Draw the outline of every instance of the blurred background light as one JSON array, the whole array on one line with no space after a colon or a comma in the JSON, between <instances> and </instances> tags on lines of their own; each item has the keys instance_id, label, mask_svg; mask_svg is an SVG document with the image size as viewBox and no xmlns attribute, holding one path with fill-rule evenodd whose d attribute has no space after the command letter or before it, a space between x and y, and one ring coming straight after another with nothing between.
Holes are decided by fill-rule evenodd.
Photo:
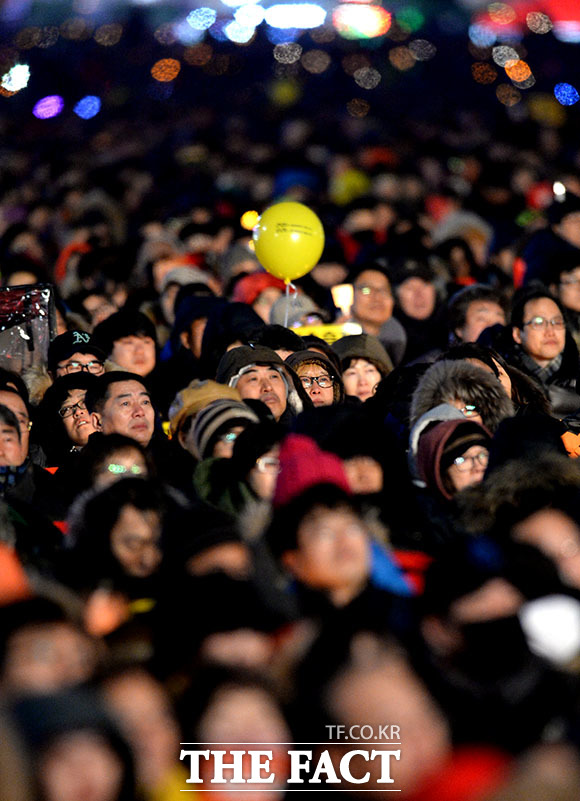
<instances>
[{"instance_id":1,"label":"blurred background light","mask_svg":"<svg viewBox=\"0 0 580 801\"><path fill-rule=\"evenodd\" d=\"M32 112L35 117L39 119L48 119L58 116L62 111L64 107L64 101L62 97L58 95L52 95L41 98L35 105Z\"/></svg>"},{"instance_id":2,"label":"blurred background light","mask_svg":"<svg viewBox=\"0 0 580 801\"><path fill-rule=\"evenodd\" d=\"M96 116L99 112L101 108L101 101L99 97L94 95L87 95L80 100L74 107L74 113L81 118L87 120Z\"/></svg>"}]
</instances>

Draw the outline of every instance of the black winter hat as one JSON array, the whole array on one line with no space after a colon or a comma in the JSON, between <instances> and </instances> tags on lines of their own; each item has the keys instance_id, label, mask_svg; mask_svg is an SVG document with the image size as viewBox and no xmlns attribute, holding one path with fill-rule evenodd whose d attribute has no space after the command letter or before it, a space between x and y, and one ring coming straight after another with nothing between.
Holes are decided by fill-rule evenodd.
<instances>
[{"instance_id":1,"label":"black winter hat","mask_svg":"<svg viewBox=\"0 0 580 801\"><path fill-rule=\"evenodd\" d=\"M258 345L239 346L238 347L226 352L222 357L218 365L216 377L216 382L224 384L228 384L243 368L253 364L278 366L283 367L285 363L279 355L273 350L264 346Z\"/></svg>"},{"instance_id":2,"label":"black winter hat","mask_svg":"<svg viewBox=\"0 0 580 801\"><path fill-rule=\"evenodd\" d=\"M72 330L64 333L58 336L50 343L48 351L48 372L55 373L58 363L69 359L76 353L92 355L99 361L105 362L106 355L95 338L86 332L78 330Z\"/></svg>"}]
</instances>

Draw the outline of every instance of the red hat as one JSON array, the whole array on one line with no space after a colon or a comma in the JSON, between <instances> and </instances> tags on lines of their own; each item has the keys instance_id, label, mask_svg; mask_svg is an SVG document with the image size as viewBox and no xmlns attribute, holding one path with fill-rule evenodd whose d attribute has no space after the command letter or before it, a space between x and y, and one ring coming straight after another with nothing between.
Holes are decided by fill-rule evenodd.
<instances>
[{"instance_id":1,"label":"red hat","mask_svg":"<svg viewBox=\"0 0 580 801\"><path fill-rule=\"evenodd\" d=\"M311 487L321 484L332 484L343 490L350 495L351 491L345 471L341 460L337 455L321 450L312 438L299 434L289 434L282 443L280 451L280 470L273 500L273 504L275 508L285 505Z\"/></svg>"},{"instance_id":2,"label":"red hat","mask_svg":"<svg viewBox=\"0 0 580 801\"><path fill-rule=\"evenodd\" d=\"M283 281L267 273L258 272L243 277L235 285L232 298L233 302L240 302L252 305L262 292L271 287L280 289L281 291L285 291L285 285Z\"/></svg>"}]
</instances>

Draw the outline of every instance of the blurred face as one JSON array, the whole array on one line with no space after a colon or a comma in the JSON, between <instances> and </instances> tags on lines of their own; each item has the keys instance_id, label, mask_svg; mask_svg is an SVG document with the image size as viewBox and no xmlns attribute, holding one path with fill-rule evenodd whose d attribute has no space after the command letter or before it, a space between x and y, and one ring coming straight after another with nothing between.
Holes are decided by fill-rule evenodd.
<instances>
[{"instance_id":1,"label":"blurred face","mask_svg":"<svg viewBox=\"0 0 580 801\"><path fill-rule=\"evenodd\" d=\"M151 337L131 335L115 341L111 355L111 359L124 369L142 376L146 376L155 368L156 358L155 342Z\"/></svg>"},{"instance_id":2,"label":"blurred face","mask_svg":"<svg viewBox=\"0 0 580 801\"><path fill-rule=\"evenodd\" d=\"M39 766L39 779L42 789L42 798L46 801L77 801L81 798L92 801L116 801L122 785L123 775L123 766L121 760L102 736L95 732L85 731L78 731L60 736L44 753Z\"/></svg>"},{"instance_id":3,"label":"blurred face","mask_svg":"<svg viewBox=\"0 0 580 801\"><path fill-rule=\"evenodd\" d=\"M322 367L316 364L300 364L297 369L297 373L305 389L312 401L314 406L331 406L334 401L334 396L333 381L330 377L328 372ZM321 387L317 380L313 379L321 379L323 384L328 384L330 385Z\"/></svg>"},{"instance_id":4,"label":"blurred face","mask_svg":"<svg viewBox=\"0 0 580 801\"><path fill-rule=\"evenodd\" d=\"M266 324L270 324L270 312L273 305L282 294L281 290L275 287L269 287L262 292L251 306Z\"/></svg>"},{"instance_id":5,"label":"blurred face","mask_svg":"<svg viewBox=\"0 0 580 801\"><path fill-rule=\"evenodd\" d=\"M466 359L466 361L493 375L499 380L507 395L511 398L512 387L511 380L505 370L497 361L493 360L494 363L498 372L498 376L487 363L474 358L472 359Z\"/></svg>"},{"instance_id":6,"label":"blurred face","mask_svg":"<svg viewBox=\"0 0 580 801\"><path fill-rule=\"evenodd\" d=\"M96 375L102 375L105 371L104 366L95 355L89 354L74 353L71 357L57 364L55 372L56 377L60 377L67 374L84 371Z\"/></svg>"},{"instance_id":7,"label":"blurred face","mask_svg":"<svg viewBox=\"0 0 580 801\"><path fill-rule=\"evenodd\" d=\"M557 293L561 302L565 307L580 313L580 266L569 272L563 272L560 277L560 281L557 287Z\"/></svg>"},{"instance_id":8,"label":"blurred face","mask_svg":"<svg viewBox=\"0 0 580 801\"><path fill-rule=\"evenodd\" d=\"M274 367L263 365L254 365L241 376L236 386L243 400L248 398L260 400L266 404L277 421L278 421L286 409L287 403L287 386L280 372Z\"/></svg>"},{"instance_id":9,"label":"blurred face","mask_svg":"<svg viewBox=\"0 0 580 801\"><path fill-rule=\"evenodd\" d=\"M516 342L521 345L528 355L541 366L546 366L563 351L565 344L566 331L561 312L556 303L549 298L538 298L525 303L522 329L513 328L513 337Z\"/></svg>"},{"instance_id":10,"label":"blurred face","mask_svg":"<svg viewBox=\"0 0 580 801\"><path fill-rule=\"evenodd\" d=\"M479 408L472 404L461 399L455 398L456 399L445 401L457 409L468 419L478 423L483 424L482 417Z\"/></svg>"},{"instance_id":11,"label":"blurred face","mask_svg":"<svg viewBox=\"0 0 580 801\"><path fill-rule=\"evenodd\" d=\"M245 428L242 426L233 426L221 435L214 446L212 456L219 458L231 458L233 453L234 444L237 437Z\"/></svg>"},{"instance_id":12,"label":"blurred face","mask_svg":"<svg viewBox=\"0 0 580 801\"><path fill-rule=\"evenodd\" d=\"M16 467L22 465L28 455L23 449L19 433L20 432L8 424L0 421L0 467Z\"/></svg>"},{"instance_id":13,"label":"blurred face","mask_svg":"<svg viewBox=\"0 0 580 801\"><path fill-rule=\"evenodd\" d=\"M344 605L357 595L366 582L369 570L369 545L367 532L360 518L346 506L333 509L320 506L315 508L304 517L297 531L298 550L286 552L283 556L284 564L296 578L310 588L324 591L328 593L336 605Z\"/></svg>"},{"instance_id":14,"label":"blurred face","mask_svg":"<svg viewBox=\"0 0 580 801\"><path fill-rule=\"evenodd\" d=\"M93 422L97 428L106 434L119 433L136 440L142 445L147 446L153 434L155 415L149 394L143 385L135 380L115 382L109 387L108 396L101 414L93 413Z\"/></svg>"},{"instance_id":15,"label":"blurred face","mask_svg":"<svg viewBox=\"0 0 580 801\"><path fill-rule=\"evenodd\" d=\"M122 510L110 534L111 551L128 575L139 578L145 578L154 574L161 563L162 555L160 544L161 525L158 514L152 510L140 510L128 504Z\"/></svg>"},{"instance_id":16,"label":"blurred face","mask_svg":"<svg viewBox=\"0 0 580 801\"><path fill-rule=\"evenodd\" d=\"M373 494L381 491L383 487L383 471L381 466L376 460L369 456L358 455L342 461L351 490L355 494Z\"/></svg>"},{"instance_id":17,"label":"blurred face","mask_svg":"<svg viewBox=\"0 0 580 801\"><path fill-rule=\"evenodd\" d=\"M8 391L0 391L0 405L4 405L14 413L18 420L21 439L21 444L23 452L27 455L29 448L29 440L31 423L27 408L23 400L17 393Z\"/></svg>"},{"instance_id":18,"label":"blurred face","mask_svg":"<svg viewBox=\"0 0 580 801\"><path fill-rule=\"evenodd\" d=\"M512 537L518 541L527 543L536 547L555 562L564 582L580 590L580 530L577 524L565 513L557 509L544 509L539 511L517 524L512 531Z\"/></svg>"},{"instance_id":19,"label":"blurred face","mask_svg":"<svg viewBox=\"0 0 580 801\"><path fill-rule=\"evenodd\" d=\"M468 449L459 457L455 461L448 469L447 474L455 491L459 491L466 487L479 483L483 480L484 473L487 466L488 458L488 450L479 445L474 445Z\"/></svg>"},{"instance_id":20,"label":"blurred face","mask_svg":"<svg viewBox=\"0 0 580 801\"><path fill-rule=\"evenodd\" d=\"M277 478L280 471L279 450L279 445L275 445L273 448L262 455L248 474L247 481L257 497L263 500L271 500L274 494Z\"/></svg>"},{"instance_id":21,"label":"blurred face","mask_svg":"<svg viewBox=\"0 0 580 801\"><path fill-rule=\"evenodd\" d=\"M88 412L84 402L86 390L80 389L69 390L67 399L61 405L59 412L67 435L70 441L76 446L83 447L87 444L89 436L96 430L93 424L92 416Z\"/></svg>"},{"instance_id":22,"label":"blurred face","mask_svg":"<svg viewBox=\"0 0 580 801\"><path fill-rule=\"evenodd\" d=\"M198 318L191 323L188 331L182 332L180 336L182 345L191 351L196 358L200 358L201 354L203 336L207 323L207 317L202 318Z\"/></svg>"},{"instance_id":23,"label":"blurred face","mask_svg":"<svg viewBox=\"0 0 580 801\"><path fill-rule=\"evenodd\" d=\"M96 664L96 655L94 645L88 637L67 621L24 626L8 638L5 663L2 679L2 686L9 692L22 693L51 693L63 688L90 680Z\"/></svg>"},{"instance_id":24,"label":"blurred face","mask_svg":"<svg viewBox=\"0 0 580 801\"><path fill-rule=\"evenodd\" d=\"M370 362L364 359L353 359L348 367L343 374L343 379L346 395L354 395L364 402L374 394L376 387L381 381L382 377L378 369Z\"/></svg>"},{"instance_id":25,"label":"blurred face","mask_svg":"<svg viewBox=\"0 0 580 801\"><path fill-rule=\"evenodd\" d=\"M101 489L124 477L131 477L136 476L147 477L148 473L147 465L141 453L137 449L129 448L125 448L111 453L109 459L99 467L93 480L93 486L97 489Z\"/></svg>"},{"instance_id":26,"label":"blurred face","mask_svg":"<svg viewBox=\"0 0 580 801\"><path fill-rule=\"evenodd\" d=\"M377 270L365 270L358 275L354 287L354 299L352 309L352 315L363 327L369 333L378 333L378 329L391 317L394 305L390 284L386 276Z\"/></svg>"},{"instance_id":27,"label":"blurred face","mask_svg":"<svg viewBox=\"0 0 580 801\"><path fill-rule=\"evenodd\" d=\"M95 294L87 296L83 302L83 306L89 316L92 329L94 327L117 311L117 307L107 296Z\"/></svg>"},{"instance_id":28,"label":"blurred face","mask_svg":"<svg viewBox=\"0 0 580 801\"><path fill-rule=\"evenodd\" d=\"M565 216L559 224L554 226L556 233L572 245L580 249L580 212L574 212Z\"/></svg>"},{"instance_id":29,"label":"blurred face","mask_svg":"<svg viewBox=\"0 0 580 801\"><path fill-rule=\"evenodd\" d=\"M418 277L411 277L402 283L396 290L397 298L400 306L404 313L413 319L422 320L429 318L433 313L435 309L436 299L436 290L433 284Z\"/></svg>"},{"instance_id":30,"label":"blurred face","mask_svg":"<svg viewBox=\"0 0 580 801\"><path fill-rule=\"evenodd\" d=\"M468 306L463 327L456 329L455 334L464 342L476 342L480 334L486 328L497 324L506 325L505 313L499 304L492 301L481 300L479 301L474 301Z\"/></svg>"}]
</instances>

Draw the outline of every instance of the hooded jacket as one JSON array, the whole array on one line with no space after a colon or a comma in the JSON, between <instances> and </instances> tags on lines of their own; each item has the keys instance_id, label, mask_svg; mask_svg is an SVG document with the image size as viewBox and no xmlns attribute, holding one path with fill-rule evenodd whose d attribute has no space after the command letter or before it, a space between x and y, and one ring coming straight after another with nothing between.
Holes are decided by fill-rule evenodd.
<instances>
[{"instance_id":1,"label":"hooded jacket","mask_svg":"<svg viewBox=\"0 0 580 801\"><path fill-rule=\"evenodd\" d=\"M415 424L422 415L442 403L450 403L458 399L467 404L473 404L478 408L484 426L493 433L504 418L513 416L514 412L513 404L498 380L492 375L466 361L457 361L443 360L432 365L421 378L413 394L410 413L411 427Z\"/></svg>"}]
</instances>

